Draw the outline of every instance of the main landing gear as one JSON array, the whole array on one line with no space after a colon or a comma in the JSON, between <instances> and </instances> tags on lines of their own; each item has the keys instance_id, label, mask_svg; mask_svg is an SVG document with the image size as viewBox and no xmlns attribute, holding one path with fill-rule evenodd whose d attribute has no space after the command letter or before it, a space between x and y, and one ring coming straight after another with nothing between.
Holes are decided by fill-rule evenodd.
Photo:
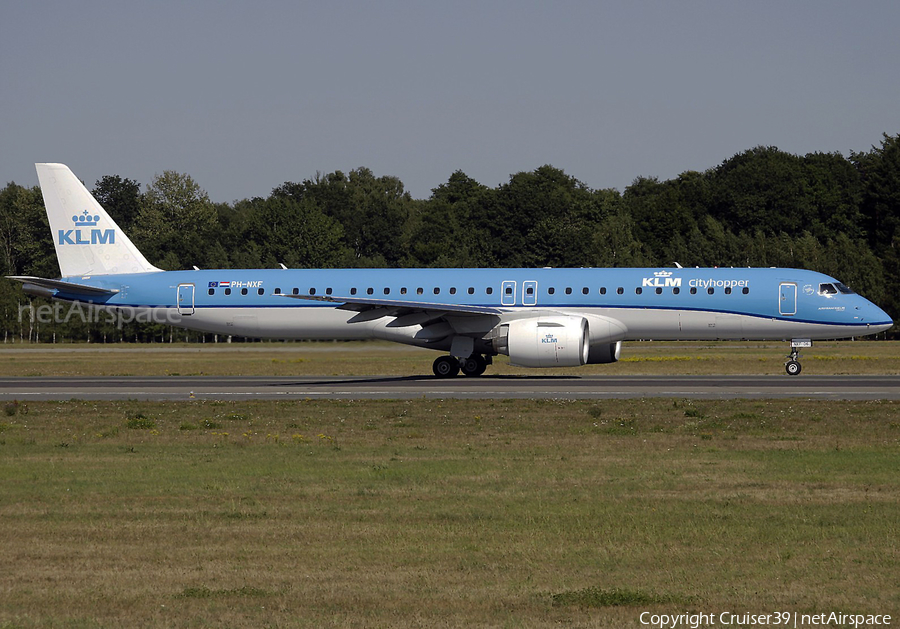
<instances>
[{"instance_id":1,"label":"main landing gear","mask_svg":"<svg viewBox=\"0 0 900 629\"><path fill-rule=\"evenodd\" d=\"M800 348L807 348L812 347L812 341L809 339L791 339L791 351L785 362L785 369L787 374L793 376L800 375L802 368L799 361L800 357Z\"/></svg>"},{"instance_id":2,"label":"main landing gear","mask_svg":"<svg viewBox=\"0 0 900 629\"><path fill-rule=\"evenodd\" d=\"M485 371L488 364L490 364L490 358L479 354L473 354L471 357L461 359L453 356L441 356L436 359L433 364L433 373L439 378L445 378L457 376L461 370L464 375L473 377L482 375Z\"/></svg>"}]
</instances>

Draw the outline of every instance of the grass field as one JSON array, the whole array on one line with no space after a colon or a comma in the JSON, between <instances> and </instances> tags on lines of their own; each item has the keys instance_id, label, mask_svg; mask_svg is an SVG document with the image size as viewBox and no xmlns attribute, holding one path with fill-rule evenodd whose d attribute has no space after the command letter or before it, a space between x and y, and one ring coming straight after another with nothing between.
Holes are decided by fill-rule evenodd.
<instances>
[{"instance_id":1,"label":"grass field","mask_svg":"<svg viewBox=\"0 0 900 629\"><path fill-rule=\"evenodd\" d=\"M363 342L319 342L315 343L194 344L112 345L0 344L0 376L59 375L399 375L431 374L431 363L439 354L433 351L385 343ZM536 370L511 367L505 356L497 357L487 374L584 374L784 374L784 357L789 351L789 343L765 342L712 342L706 343L635 342L623 344L621 361L614 364L552 370ZM839 342L816 342L813 348L801 352L804 374L900 374L900 344L882 341L843 341Z\"/></svg>"},{"instance_id":2,"label":"grass field","mask_svg":"<svg viewBox=\"0 0 900 629\"><path fill-rule=\"evenodd\" d=\"M638 627L641 611L859 613L900 615L900 406L891 402L615 400L609 401L315 401L294 402L53 402L4 405L0 422L0 626L93 627L97 626L260 627L581 626Z\"/></svg>"}]
</instances>

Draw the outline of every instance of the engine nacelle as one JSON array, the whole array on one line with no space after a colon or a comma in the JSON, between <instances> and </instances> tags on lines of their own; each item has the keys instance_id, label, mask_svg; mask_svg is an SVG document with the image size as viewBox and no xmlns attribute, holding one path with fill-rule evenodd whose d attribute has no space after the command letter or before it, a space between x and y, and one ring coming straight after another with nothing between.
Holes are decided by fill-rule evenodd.
<instances>
[{"instance_id":1,"label":"engine nacelle","mask_svg":"<svg viewBox=\"0 0 900 629\"><path fill-rule=\"evenodd\" d=\"M588 360L590 348L588 324L584 318L569 316L546 317L514 320L495 329L492 340L494 350L498 353L509 355L511 364L524 367L567 367L584 365Z\"/></svg>"},{"instance_id":2,"label":"engine nacelle","mask_svg":"<svg viewBox=\"0 0 900 629\"><path fill-rule=\"evenodd\" d=\"M604 364L617 362L620 357L622 341L610 343L591 344L589 355L587 364Z\"/></svg>"}]
</instances>

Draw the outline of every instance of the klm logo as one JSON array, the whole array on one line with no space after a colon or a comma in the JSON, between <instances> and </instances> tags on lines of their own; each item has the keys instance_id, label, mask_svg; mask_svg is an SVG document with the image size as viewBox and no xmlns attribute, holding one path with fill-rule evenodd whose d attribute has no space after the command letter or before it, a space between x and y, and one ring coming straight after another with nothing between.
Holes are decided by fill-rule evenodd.
<instances>
[{"instance_id":1,"label":"klm logo","mask_svg":"<svg viewBox=\"0 0 900 629\"><path fill-rule=\"evenodd\" d=\"M682 282L681 278L673 278L671 272L665 271L659 271L654 273L654 277L642 279L642 287L680 287Z\"/></svg>"},{"instance_id":2,"label":"klm logo","mask_svg":"<svg viewBox=\"0 0 900 629\"><path fill-rule=\"evenodd\" d=\"M97 215L91 215L86 209L82 214L72 216L75 229L58 230L58 245L92 245L115 244L115 230L95 228L101 218Z\"/></svg>"}]
</instances>

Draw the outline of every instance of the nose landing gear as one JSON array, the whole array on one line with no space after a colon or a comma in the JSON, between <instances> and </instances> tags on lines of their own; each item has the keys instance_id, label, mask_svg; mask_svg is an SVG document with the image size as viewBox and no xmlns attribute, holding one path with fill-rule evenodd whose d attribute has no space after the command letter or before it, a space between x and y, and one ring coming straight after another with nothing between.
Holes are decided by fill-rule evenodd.
<instances>
[{"instance_id":1,"label":"nose landing gear","mask_svg":"<svg viewBox=\"0 0 900 629\"><path fill-rule=\"evenodd\" d=\"M809 339L791 339L791 351L785 362L785 369L787 374L793 376L800 375L802 368L799 361L800 357L800 348L808 348L812 347L812 341Z\"/></svg>"}]
</instances>

